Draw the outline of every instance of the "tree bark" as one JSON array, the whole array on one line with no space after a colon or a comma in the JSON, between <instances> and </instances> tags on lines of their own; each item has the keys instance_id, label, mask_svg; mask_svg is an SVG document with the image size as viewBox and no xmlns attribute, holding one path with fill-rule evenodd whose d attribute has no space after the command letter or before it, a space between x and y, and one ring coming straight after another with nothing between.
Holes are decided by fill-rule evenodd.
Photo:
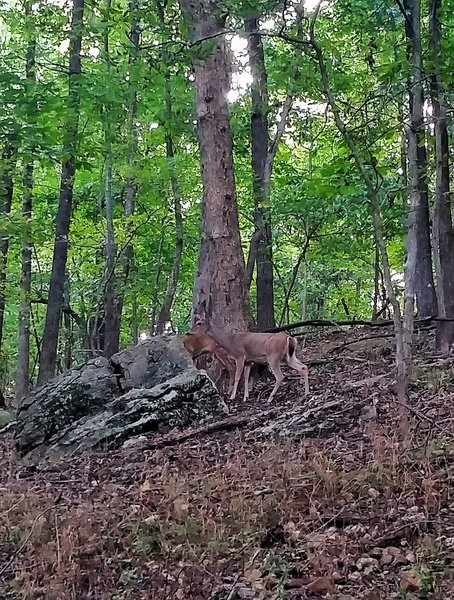
<instances>
[{"instance_id":1,"label":"tree bark","mask_svg":"<svg viewBox=\"0 0 454 600\"><path fill-rule=\"evenodd\" d=\"M255 252L256 264L256 281L257 295L256 320L259 331L275 327L272 243L271 216L268 204L271 171L267 172L267 163L269 151L268 105L267 77L262 39L259 35L252 33L258 30L259 20L258 15L250 15L245 20L245 29L248 34L248 51L252 77L251 95L252 101L251 126L252 164L253 174L253 193L255 206L254 219L257 234L254 247L250 249Z\"/></svg>"},{"instance_id":2,"label":"tree bark","mask_svg":"<svg viewBox=\"0 0 454 600\"><path fill-rule=\"evenodd\" d=\"M225 41L219 33L223 30L225 19L217 2L210 0L180 0L180 5L189 23L193 43L210 35L214 38L206 42L214 48L208 57L194 61L197 118L204 192L202 210L202 233L193 305L193 315L207 310L211 320L221 327L226 326L232 330L246 330L251 327L252 321L245 282L244 260L240 238L233 163L233 152L227 100L230 83L230 65Z\"/></svg>"},{"instance_id":3,"label":"tree bark","mask_svg":"<svg viewBox=\"0 0 454 600\"><path fill-rule=\"evenodd\" d=\"M0 185L0 214L5 215L10 214L13 196L14 184L13 173L16 160L17 148L15 144L8 142L5 146L1 159L1 165L2 171ZM9 238L6 234L5 237L0 238L0 356L2 351L3 337L4 318L6 299L7 264L9 245Z\"/></svg>"},{"instance_id":4,"label":"tree bark","mask_svg":"<svg viewBox=\"0 0 454 600\"><path fill-rule=\"evenodd\" d=\"M57 215L55 240L54 244L52 269L43 341L40 358L38 384L43 384L55 375L60 318L63 301L63 290L68 250L68 239L72 206L74 179L76 170L75 161L79 120L81 60L81 52L84 0L74 0L72 12L70 39L69 82L69 102L65 132L63 151L65 158L62 165L59 204Z\"/></svg>"},{"instance_id":5,"label":"tree bark","mask_svg":"<svg viewBox=\"0 0 454 600\"><path fill-rule=\"evenodd\" d=\"M417 254L414 259L418 270L418 276L415 282L416 303L418 316L422 318L437 314L437 302L433 278L428 195L427 164L427 158L423 110L424 100L422 66L420 18L421 6L420 0L404 0L404 6L406 14L405 28L411 62L412 73L409 89L410 125L406 128L408 144L408 171L410 187L409 208L409 234L414 232L415 240L410 240L409 248Z\"/></svg>"},{"instance_id":6,"label":"tree bark","mask_svg":"<svg viewBox=\"0 0 454 600\"><path fill-rule=\"evenodd\" d=\"M434 200L434 212L433 221L435 262L437 274L438 310L440 318L454 318L454 236L451 207L449 163L449 144L445 98L440 76L441 36L441 27L440 20L441 0L430 0L429 19L431 58L433 71L430 80L432 115L434 120L436 167L436 186ZM444 352L448 352L454 341L454 323L441 320L438 324L438 346Z\"/></svg>"}]
</instances>

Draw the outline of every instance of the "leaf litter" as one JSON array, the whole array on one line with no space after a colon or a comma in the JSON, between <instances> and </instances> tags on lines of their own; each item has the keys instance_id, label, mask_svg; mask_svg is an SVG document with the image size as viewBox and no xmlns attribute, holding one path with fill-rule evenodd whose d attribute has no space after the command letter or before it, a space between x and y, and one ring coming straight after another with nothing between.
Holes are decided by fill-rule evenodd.
<instances>
[{"instance_id":1,"label":"leaf litter","mask_svg":"<svg viewBox=\"0 0 454 600\"><path fill-rule=\"evenodd\" d=\"M192 433L174 432L116 450L87 453L54 464L24 465L16 455L11 432L0 436L0 598L7 600L160 600L177 598L192 600L291 599L369 600L454 598L454 361L436 359L432 330L419 332L415 346L415 379L409 391L413 445L405 455L398 447L398 407L394 401L393 340L387 337L362 340L367 332L361 328L307 336L299 355L310 364L311 395L305 399L299 381L289 375L271 407L265 403L273 377L259 380L246 406L239 395L229 406L236 426Z\"/></svg>"}]
</instances>

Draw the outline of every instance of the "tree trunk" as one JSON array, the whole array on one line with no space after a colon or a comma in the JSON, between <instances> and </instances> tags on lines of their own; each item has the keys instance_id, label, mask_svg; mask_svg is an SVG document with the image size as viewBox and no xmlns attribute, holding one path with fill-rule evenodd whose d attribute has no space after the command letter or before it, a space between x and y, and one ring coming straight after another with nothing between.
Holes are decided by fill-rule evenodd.
<instances>
[{"instance_id":1,"label":"tree trunk","mask_svg":"<svg viewBox=\"0 0 454 600\"><path fill-rule=\"evenodd\" d=\"M171 270L168 281L166 290L160 312L158 318L156 330L158 334L163 334L166 325L171 319L171 311L177 288L180 273L183 248L183 223L181 201L181 193L178 178L175 169L175 157L173 137L173 118L171 84L170 59L166 51L163 57L166 66L165 75L165 110L164 119L166 154L168 168L172 191L174 208L175 224L175 252ZM165 24L165 5L158 3L158 11L161 24L164 30Z\"/></svg>"},{"instance_id":2,"label":"tree trunk","mask_svg":"<svg viewBox=\"0 0 454 600\"><path fill-rule=\"evenodd\" d=\"M116 289L116 252L113 209L112 180L112 165L113 161L112 146L112 127L111 122L110 105L108 101L103 105L104 119L105 158L104 165L104 196L106 216L105 273L106 275L104 297L104 356L109 359L119 351L121 309L119 305ZM109 80L110 70L109 37L111 0L105 0L105 18L103 38L103 58L107 80Z\"/></svg>"},{"instance_id":3,"label":"tree trunk","mask_svg":"<svg viewBox=\"0 0 454 600\"><path fill-rule=\"evenodd\" d=\"M183 251L183 223L181 201L181 193L174 163L174 149L172 133L172 103L170 81L170 73L167 68L165 83L165 103L166 109L165 124L166 132L165 139L167 160L172 190L174 204L175 226L175 252L171 272L169 278L165 295L158 319L157 326L157 334L164 333L166 323L170 321L171 315L171 310L175 296L180 273L182 253Z\"/></svg>"},{"instance_id":4,"label":"tree trunk","mask_svg":"<svg viewBox=\"0 0 454 600\"><path fill-rule=\"evenodd\" d=\"M11 143L7 143L2 154L1 161L1 167L2 171L0 183L0 214L6 215L10 214L13 195L14 183L13 176L14 166L16 161L17 147ZM9 246L9 236L0 238L0 356L2 351L4 318L6 298L7 261Z\"/></svg>"},{"instance_id":5,"label":"tree trunk","mask_svg":"<svg viewBox=\"0 0 454 600\"><path fill-rule=\"evenodd\" d=\"M445 318L454 318L454 236L451 207L449 163L449 143L446 112L446 105L440 75L441 37L440 12L441 6L441 0L430 0L430 35L431 59L433 67L433 72L430 79L432 114L434 121L436 165L436 185L434 201L434 216L433 221L435 263L437 267L438 301L439 316ZM438 325L438 346L444 352L448 352L454 341L454 323L440 321Z\"/></svg>"},{"instance_id":6,"label":"tree trunk","mask_svg":"<svg viewBox=\"0 0 454 600\"><path fill-rule=\"evenodd\" d=\"M408 355L407 348L408 340L411 344L412 322L409 336L402 321L401 309L393 286L390 263L383 228L383 223L381 214L380 199L363 160L344 122L338 105L331 89L328 72L321 47L314 35L314 27L320 4L319 4L311 22L310 33L310 44L314 49L321 76L323 92L332 111L336 125L352 155L359 173L363 179L371 205L375 236L375 240L381 256L383 269L384 280L388 297L392 306L396 345L397 391L401 409L400 427L404 446L408 445L409 428L408 423L407 394L406 395L409 373L407 359Z\"/></svg>"},{"instance_id":7,"label":"tree trunk","mask_svg":"<svg viewBox=\"0 0 454 600\"><path fill-rule=\"evenodd\" d=\"M70 39L69 84L69 102L63 149L65 158L62 165L59 204L57 215L55 240L53 254L52 270L43 341L40 359L38 383L43 384L55 375L60 318L63 301L63 290L68 250L68 239L71 215L74 179L76 170L75 165L75 159L79 118L80 96L81 52L84 0L74 0L72 12Z\"/></svg>"},{"instance_id":8,"label":"tree trunk","mask_svg":"<svg viewBox=\"0 0 454 600\"><path fill-rule=\"evenodd\" d=\"M267 174L267 162L269 149L267 75L262 40L261 36L254 34L258 29L259 21L258 16L252 15L245 19L245 28L248 33L248 51L252 77L251 97L252 101L251 126L252 164L253 174L253 193L255 205L254 220L257 234L254 248L256 260L257 315L256 320L259 331L275 328L272 246L272 239L270 211L267 205L269 197L269 182L266 178Z\"/></svg>"},{"instance_id":9,"label":"tree trunk","mask_svg":"<svg viewBox=\"0 0 454 600\"><path fill-rule=\"evenodd\" d=\"M158 299L160 282L162 266L162 253L165 234L164 225L165 219L163 219L161 223L161 234L159 242L157 255L156 260L156 268L155 279L152 297L151 298L151 303L150 326L149 331L152 336L156 334L156 327L158 308Z\"/></svg>"},{"instance_id":10,"label":"tree trunk","mask_svg":"<svg viewBox=\"0 0 454 600\"><path fill-rule=\"evenodd\" d=\"M193 315L208 309L208 316L219 326L226 326L232 330L246 330L251 327L252 321L245 282L244 260L240 238L233 163L233 152L227 100L230 83L230 65L226 46L223 36L214 37L223 30L225 18L219 16L218 6L210 0L180 0L180 5L189 23L193 42L209 36L213 37L207 43L214 47L208 57L194 61L197 118L204 192L202 211L202 234L194 296Z\"/></svg>"},{"instance_id":11,"label":"tree trunk","mask_svg":"<svg viewBox=\"0 0 454 600\"><path fill-rule=\"evenodd\" d=\"M105 176L105 191L104 195L105 199L106 217L106 235L105 254L106 258L105 269L105 274L106 278L104 296L104 357L109 358L119 351L120 325L120 315L118 299L116 292L116 275L115 271L116 261L115 234L114 235L113 212L112 181L112 161L111 142L109 141L106 145Z\"/></svg>"},{"instance_id":12,"label":"tree trunk","mask_svg":"<svg viewBox=\"0 0 454 600\"><path fill-rule=\"evenodd\" d=\"M380 296L380 255L379 250L377 244L375 244L374 274L374 286L373 307L371 320L373 321L377 320L378 316L378 303Z\"/></svg>"},{"instance_id":13,"label":"tree trunk","mask_svg":"<svg viewBox=\"0 0 454 600\"><path fill-rule=\"evenodd\" d=\"M128 108L127 129L128 142L127 151L127 161L128 173L126 185L126 196L124 212L128 220L134 215L137 189L136 177L134 171L136 160L138 144L138 129L136 125L136 120L138 100L137 93L137 82L135 72L135 66L137 62L140 43L139 9L138 0L130 0L129 4L130 26L130 32L129 36L130 42L128 62L130 67L129 78L130 87ZM124 249L123 260L123 289L127 286L133 276L134 270L134 249L132 239ZM137 321L137 301L133 298L133 321L131 327L131 333L134 345L138 342ZM118 308L120 316L123 310L124 300L124 289L118 295Z\"/></svg>"},{"instance_id":14,"label":"tree trunk","mask_svg":"<svg viewBox=\"0 0 454 600\"><path fill-rule=\"evenodd\" d=\"M30 228L29 223L32 213L32 198L34 167L34 163L28 163L24 169L23 183L24 191L22 210L23 216L27 225L22 250L21 302L20 306L19 319L18 363L15 380L15 406L19 407L23 399L29 393L30 379L29 365L30 343L30 301L32 274L32 251L30 239Z\"/></svg>"},{"instance_id":15,"label":"tree trunk","mask_svg":"<svg viewBox=\"0 0 454 600\"><path fill-rule=\"evenodd\" d=\"M405 28L412 64L412 74L409 88L410 124L407 128L408 152L408 171L410 187L409 227L410 231L414 230L415 240L410 242L409 247L415 251L416 255L415 259L418 271L418 276L415 282L416 301L418 316L422 318L437 314L437 302L433 279L428 196L427 159L424 118L423 114L424 96L422 81L422 69L420 15L421 9L420 0L404 0L404 5L407 17L405 21Z\"/></svg>"},{"instance_id":16,"label":"tree trunk","mask_svg":"<svg viewBox=\"0 0 454 600\"><path fill-rule=\"evenodd\" d=\"M32 275L32 250L30 238L30 220L32 215L34 166L33 160L24 166L23 181L24 191L22 205L22 213L26 226L21 255L21 298L19 312L18 359L15 377L15 407L18 408L29 391L30 385L30 329L31 307L30 302ZM36 34L32 28L32 36L28 39L25 68L27 81L32 89L36 81L35 63L36 59ZM29 0L24 6L26 19L30 19L32 14L32 4ZM30 123L34 123L37 108L35 102L30 107Z\"/></svg>"}]
</instances>

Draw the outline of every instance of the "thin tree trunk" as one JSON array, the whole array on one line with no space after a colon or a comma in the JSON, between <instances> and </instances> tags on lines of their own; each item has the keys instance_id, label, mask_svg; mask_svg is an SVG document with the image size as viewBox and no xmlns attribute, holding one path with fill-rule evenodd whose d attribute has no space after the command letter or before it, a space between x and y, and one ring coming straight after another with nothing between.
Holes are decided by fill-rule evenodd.
<instances>
[{"instance_id":1,"label":"thin tree trunk","mask_svg":"<svg viewBox=\"0 0 454 600\"><path fill-rule=\"evenodd\" d=\"M430 33L431 60L433 67L433 72L430 79L431 99L435 133L436 175L436 185L434 201L434 216L433 223L435 264L437 266L438 302L439 317L454 318L454 236L451 207L449 161L449 143L446 113L446 105L440 75L441 35L440 13L442 0L430 0L430 19L429 23ZM448 352L454 341L454 322L440 321L438 327L438 346L444 352Z\"/></svg>"},{"instance_id":2,"label":"thin tree trunk","mask_svg":"<svg viewBox=\"0 0 454 600\"><path fill-rule=\"evenodd\" d=\"M180 273L182 253L183 251L183 223L181 201L181 194L177 174L176 174L174 161L175 157L172 133L172 125L173 121L172 112L172 103L170 81L170 73L167 68L165 80L165 103L166 109L165 122L166 132L165 136L166 154L171 184L174 203L175 227L175 252L172 267L157 324L157 333L163 333L165 328L166 323L170 321L171 315L171 310L175 296Z\"/></svg>"},{"instance_id":3,"label":"thin tree trunk","mask_svg":"<svg viewBox=\"0 0 454 600\"><path fill-rule=\"evenodd\" d=\"M272 237L270 211L267 205L271 172L267 173L267 164L269 149L267 77L262 39L259 35L253 33L258 30L259 20L258 15L250 15L245 20L245 29L248 34L248 51L252 77L251 95L252 99L251 128L252 161L253 177L253 192L255 205L254 220L257 234L254 245L251 250L255 255L256 261L257 313L256 320L259 331L275 328L272 246ZM247 280L250 284L249 274L251 270L249 265Z\"/></svg>"},{"instance_id":4,"label":"thin tree trunk","mask_svg":"<svg viewBox=\"0 0 454 600\"><path fill-rule=\"evenodd\" d=\"M127 162L128 172L126 186L126 196L124 212L128 220L134 215L137 190L136 176L134 171L136 163L138 144L138 130L136 124L136 120L138 103L137 80L135 72L140 44L139 5L138 0L130 0L129 4L130 28L129 38L130 42L128 62L130 67L129 80L130 89L128 107L127 130L128 143L127 150ZM125 248L123 256L123 290L118 293L117 301L120 316L123 310L124 300L124 291L134 276L134 250L132 239ZM138 343L137 320L137 302L133 298L133 321L130 328L134 345Z\"/></svg>"},{"instance_id":5,"label":"thin tree trunk","mask_svg":"<svg viewBox=\"0 0 454 600\"><path fill-rule=\"evenodd\" d=\"M120 323L120 316L116 291L116 275L115 271L116 257L115 239L113 217L112 176L112 158L111 141L106 142L105 175L105 190L104 194L106 213L106 239L105 252L106 258L105 269L106 279L104 297L104 356L109 358L119 351Z\"/></svg>"},{"instance_id":6,"label":"thin tree trunk","mask_svg":"<svg viewBox=\"0 0 454 600\"><path fill-rule=\"evenodd\" d=\"M183 223L181 201L181 193L177 175L175 169L175 156L173 136L172 132L173 128L173 114L172 105L171 82L170 59L167 52L164 52L163 58L165 65L165 110L164 119L166 154L169 175L172 191L174 208L175 226L175 252L171 270L167 284L166 290L157 323L156 330L159 335L164 332L166 324L171 321L171 311L177 288L180 273L183 248ZM165 24L165 5L158 2L157 7L161 24L164 30Z\"/></svg>"},{"instance_id":7,"label":"thin tree trunk","mask_svg":"<svg viewBox=\"0 0 454 600\"><path fill-rule=\"evenodd\" d=\"M84 0L74 0L73 6L70 39L69 86L69 102L63 149L65 159L62 166L59 205L57 215L55 240L53 254L52 270L43 341L40 358L38 383L43 384L55 375L60 318L63 301L63 290L68 250L68 239L72 206L74 179L76 171L75 161L79 120L80 96L81 52L84 5Z\"/></svg>"},{"instance_id":8,"label":"thin tree trunk","mask_svg":"<svg viewBox=\"0 0 454 600\"><path fill-rule=\"evenodd\" d=\"M2 154L1 161L2 172L0 184L0 214L6 215L10 214L13 195L14 185L13 173L16 160L17 148L13 143L7 143ZM9 236L0 238L0 356L2 351L3 339L4 315L5 311L6 297L7 263L9 244Z\"/></svg>"},{"instance_id":9,"label":"thin tree trunk","mask_svg":"<svg viewBox=\"0 0 454 600\"><path fill-rule=\"evenodd\" d=\"M377 245L375 245L374 273L374 287L373 308L371 321L375 321L378 316L378 303L380 295L380 255L379 250Z\"/></svg>"},{"instance_id":10,"label":"thin tree trunk","mask_svg":"<svg viewBox=\"0 0 454 600\"><path fill-rule=\"evenodd\" d=\"M408 444L408 414L406 393L408 381L407 345L409 341L411 346L411 340L412 326L408 336L403 328L401 310L392 282L391 271L383 228L380 204L380 199L361 156L342 118L339 107L331 90L328 73L321 46L315 38L314 33L314 27L320 4L311 21L309 42L315 52L321 76L323 92L333 113L335 123L354 159L357 168L364 181L369 199L371 203L376 243L379 249L382 261L384 278L387 294L393 308L393 315L396 343L396 362L398 381L397 391L402 410L400 426L404 444Z\"/></svg>"},{"instance_id":11,"label":"thin tree trunk","mask_svg":"<svg viewBox=\"0 0 454 600\"><path fill-rule=\"evenodd\" d=\"M32 272L32 250L30 238L30 227L29 223L32 213L32 198L34 167L34 163L28 163L24 169L23 183L24 191L22 213L26 223L25 238L22 247L22 253L21 300L19 316L19 328L18 361L15 380L15 406L19 407L23 399L29 393L30 379L29 363L30 347L30 303Z\"/></svg>"},{"instance_id":12,"label":"thin tree trunk","mask_svg":"<svg viewBox=\"0 0 454 600\"><path fill-rule=\"evenodd\" d=\"M23 181L24 191L22 205L22 213L26 225L21 254L21 298L19 312L18 359L15 377L15 405L17 409L29 391L30 381L30 330L31 308L30 302L32 275L32 249L30 237L30 221L32 214L32 200L34 172L34 164L32 160L24 166ZM36 57L36 36L34 30L27 44L25 69L27 82L33 88L36 81L35 61ZM30 19L32 15L32 4L29 0L24 6L26 19ZM35 121L36 104L31 105L31 124ZM39 356L39 346L37 352Z\"/></svg>"},{"instance_id":13,"label":"thin tree trunk","mask_svg":"<svg viewBox=\"0 0 454 600\"><path fill-rule=\"evenodd\" d=\"M305 259L302 266L303 268L302 291L301 308L301 320L303 321L307 319L307 303L308 281L308 273L307 262Z\"/></svg>"},{"instance_id":14,"label":"thin tree trunk","mask_svg":"<svg viewBox=\"0 0 454 600\"><path fill-rule=\"evenodd\" d=\"M106 278L104 294L104 356L109 359L119 351L121 309L119 305L116 290L116 250L114 224L113 209L112 180L113 155L112 150L112 132L110 108L108 101L103 107L104 117L105 156L104 167L104 196L106 215L106 221L105 268ZM109 80L111 68L110 61L109 40L110 22L111 0L105 0L105 18L103 40L103 57L107 80Z\"/></svg>"},{"instance_id":15,"label":"thin tree trunk","mask_svg":"<svg viewBox=\"0 0 454 600\"><path fill-rule=\"evenodd\" d=\"M230 63L223 35L218 35L224 29L225 17L220 16L217 5L210 0L180 0L180 5L189 23L193 42L208 36L214 38L207 42L212 50L208 56L194 61L196 104L204 193L202 212L202 234L193 306L193 315L207 310L212 321L218 325L234 329L246 330L250 328L252 321L245 282L244 260L240 238L233 163L233 151L227 99L230 83Z\"/></svg>"},{"instance_id":16,"label":"thin tree trunk","mask_svg":"<svg viewBox=\"0 0 454 600\"><path fill-rule=\"evenodd\" d=\"M424 97L422 81L422 58L420 22L421 0L404 0L404 5L407 17L405 21L405 28L412 65L412 74L409 87L410 123L406 129L408 144L408 170L410 186L409 229L409 234L414 232L415 240L409 240L409 246L416 254L415 260L418 268L418 276L415 282L416 301L418 316L422 318L437 314L437 302L434 285L430 233L430 222L428 196L427 163L427 158L424 117L423 113Z\"/></svg>"},{"instance_id":17,"label":"thin tree trunk","mask_svg":"<svg viewBox=\"0 0 454 600\"><path fill-rule=\"evenodd\" d=\"M161 276L162 264L162 254L164 239L164 218L161 224L161 236L159 241L157 257L156 262L156 272L153 292L151 302L152 307L151 311L150 322L150 335L155 335L156 331L156 325L158 309L158 300L160 280Z\"/></svg>"},{"instance_id":18,"label":"thin tree trunk","mask_svg":"<svg viewBox=\"0 0 454 600\"><path fill-rule=\"evenodd\" d=\"M138 304L135 295L132 300L132 304L131 327L131 335L134 345L137 345L139 340L138 319Z\"/></svg>"},{"instance_id":19,"label":"thin tree trunk","mask_svg":"<svg viewBox=\"0 0 454 600\"><path fill-rule=\"evenodd\" d=\"M63 349L63 361L64 369L70 369L72 365L72 354L73 338L72 319L69 313L70 302L70 298L69 281L67 277L66 280L64 294L64 305L69 310L63 310L63 323L65 330L64 342Z\"/></svg>"}]
</instances>

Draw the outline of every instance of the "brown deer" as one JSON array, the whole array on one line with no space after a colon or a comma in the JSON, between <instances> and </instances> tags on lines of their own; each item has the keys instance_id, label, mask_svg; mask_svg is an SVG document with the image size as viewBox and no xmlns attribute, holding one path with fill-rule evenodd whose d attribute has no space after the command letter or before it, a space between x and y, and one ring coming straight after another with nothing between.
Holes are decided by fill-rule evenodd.
<instances>
[{"instance_id":1,"label":"brown deer","mask_svg":"<svg viewBox=\"0 0 454 600\"><path fill-rule=\"evenodd\" d=\"M306 396L309 392L308 367L299 361L296 356L297 340L284 333L264 333L242 332L228 333L207 320L197 322L192 331L202 334L207 334L235 360L235 368L234 385L229 399L235 399L239 382L244 370L244 401L249 398L249 377L252 364L268 364L276 380L274 387L268 399L270 404L281 385L284 378L280 367L283 362L298 372L303 378Z\"/></svg>"},{"instance_id":2,"label":"brown deer","mask_svg":"<svg viewBox=\"0 0 454 600\"><path fill-rule=\"evenodd\" d=\"M212 354L220 364L222 369L220 376L215 382L216 385L226 371L229 377L229 381L228 394L230 394L233 388L235 373L235 363L233 358L229 356L227 351L216 343L207 333L197 332L192 328L183 339L183 344L186 350L191 356L194 361L203 354L208 353Z\"/></svg>"}]
</instances>

